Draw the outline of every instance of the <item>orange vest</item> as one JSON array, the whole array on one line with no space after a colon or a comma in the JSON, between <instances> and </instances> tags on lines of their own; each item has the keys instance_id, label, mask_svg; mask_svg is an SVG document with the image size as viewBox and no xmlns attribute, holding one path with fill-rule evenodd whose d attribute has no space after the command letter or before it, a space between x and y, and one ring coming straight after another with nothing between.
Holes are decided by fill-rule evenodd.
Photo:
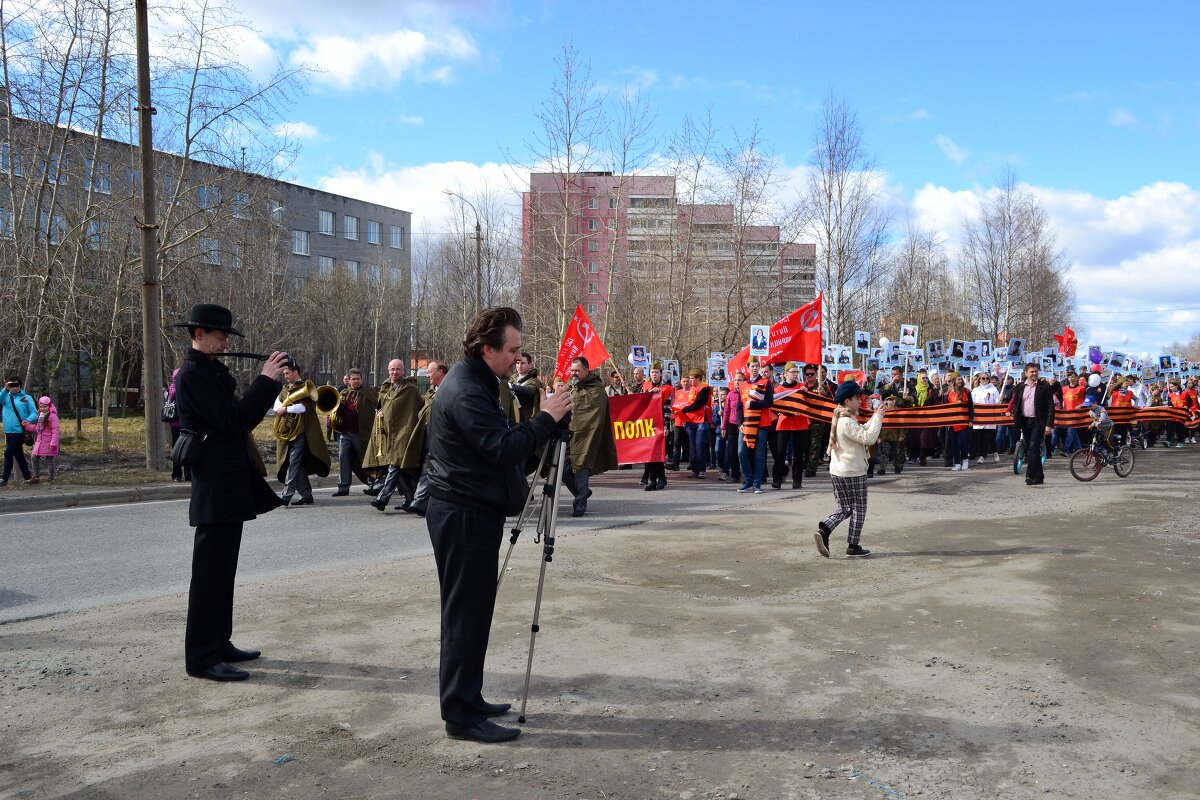
<instances>
[{"instance_id":1,"label":"orange vest","mask_svg":"<svg viewBox=\"0 0 1200 800\"><path fill-rule=\"evenodd\" d=\"M971 396L969 391L965 389L960 392L952 390L947 394L946 401L948 404L959 403L967 401ZM968 429L968 425L950 426L955 433Z\"/></svg>"},{"instance_id":2,"label":"orange vest","mask_svg":"<svg viewBox=\"0 0 1200 800\"><path fill-rule=\"evenodd\" d=\"M1126 390L1119 390L1114 392L1111 401L1110 406L1116 408L1121 408L1132 407L1133 403L1133 392Z\"/></svg>"},{"instance_id":3,"label":"orange vest","mask_svg":"<svg viewBox=\"0 0 1200 800\"><path fill-rule=\"evenodd\" d=\"M699 409L694 411L685 413L681 412L680 416L684 418L684 423L703 423L707 421L709 412L708 412L707 404ZM703 389L708 388L706 384L701 383L693 385L686 394L686 398L680 406L685 407L691 405L695 402Z\"/></svg>"},{"instance_id":4,"label":"orange vest","mask_svg":"<svg viewBox=\"0 0 1200 800\"><path fill-rule=\"evenodd\" d=\"M1072 410L1078 408L1081 404L1085 396L1086 390L1086 386L1081 383L1073 388L1068 385L1061 388L1063 399L1063 406L1064 410Z\"/></svg>"},{"instance_id":5,"label":"orange vest","mask_svg":"<svg viewBox=\"0 0 1200 800\"><path fill-rule=\"evenodd\" d=\"M808 430L810 426L810 421L808 417L802 414L789 415L781 414L776 414L776 431L799 431ZM794 387L784 387L780 384L776 389L777 390L784 388L790 389ZM801 384L799 388L803 388Z\"/></svg>"},{"instance_id":6,"label":"orange vest","mask_svg":"<svg viewBox=\"0 0 1200 800\"><path fill-rule=\"evenodd\" d=\"M756 390L760 394L764 394L769 379L761 378L754 382L744 382L742 386L742 399L744 412L749 412L749 403L755 399L750 396L750 392ZM760 429L768 428L773 422L775 418L773 412L769 409L762 409L759 424Z\"/></svg>"},{"instance_id":7,"label":"orange vest","mask_svg":"<svg viewBox=\"0 0 1200 800\"><path fill-rule=\"evenodd\" d=\"M1188 395L1184 392L1180 391L1181 392L1168 392L1168 398L1171 405L1177 408L1185 409L1188 407L1189 399Z\"/></svg>"}]
</instances>

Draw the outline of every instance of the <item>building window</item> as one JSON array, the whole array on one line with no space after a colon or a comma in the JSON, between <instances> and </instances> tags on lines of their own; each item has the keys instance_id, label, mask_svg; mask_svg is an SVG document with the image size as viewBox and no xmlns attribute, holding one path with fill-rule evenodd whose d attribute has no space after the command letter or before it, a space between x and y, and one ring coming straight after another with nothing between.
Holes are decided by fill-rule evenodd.
<instances>
[{"instance_id":1,"label":"building window","mask_svg":"<svg viewBox=\"0 0 1200 800\"><path fill-rule=\"evenodd\" d=\"M359 236L359 218L354 216L344 215L344 238L348 240L358 240Z\"/></svg>"},{"instance_id":2,"label":"building window","mask_svg":"<svg viewBox=\"0 0 1200 800\"><path fill-rule=\"evenodd\" d=\"M93 219L88 221L86 229L86 237L85 242L87 249L95 251L107 251L109 247L108 229L106 220Z\"/></svg>"},{"instance_id":3,"label":"building window","mask_svg":"<svg viewBox=\"0 0 1200 800\"><path fill-rule=\"evenodd\" d=\"M599 267L597 263L593 261L589 261L588 266L588 273L595 274L599 273Z\"/></svg>"},{"instance_id":4,"label":"building window","mask_svg":"<svg viewBox=\"0 0 1200 800\"><path fill-rule=\"evenodd\" d=\"M42 162L42 170L49 182L53 184L65 185L67 182L67 157L65 156L52 156Z\"/></svg>"},{"instance_id":5,"label":"building window","mask_svg":"<svg viewBox=\"0 0 1200 800\"><path fill-rule=\"evenodd\" d=\"M141 174L140 170L128 168L126 169L127 179L131 193L136 193L140 191L141 185Z\"/></svg>"},{"instance_id":6,"label":"building window","mask_svg":"<svg viewBox=\"0 0 1200 800\"><path fill-rule=\"evenodd\" d=\"M402 273L400 268L394 266L389 268L390 283L394 286L400 285L402 278Z\"/></svg>"},{"instance_id":7,"label":"building window","mask_svg":"<svg viewBox=\"0 0 1200 800\"><path fill-rule=\"evenodd\" d=\"M588 208L591 210L595 210L599 208L599 202L598 198L593 197L588 199Z\"/></svg>"},{"instance_id":8,"label":"building window","mask_svg":"<svg viewBox=\"0 0 1200 800\"><path fill-rule=\"evenodd\" d=\"M345 263L347 270L351 278L357 280L359 276L359 262L354 260L346 260Z\"/></svg>"},{"instance_id":9,"label":"building window","mask_svg":"<svg viewBox=\"0 0 1200 800\"><path fill-rule=\"evenodd\" d=\"M390 226L390 247L397 249L404 249L404 227Z\"/></svg>"},{"instance_id":10,"label":"building window","mask_svg":"<svg viewBox=\"0 0 1200 800\"><path fill-rule=\"evenodd\" d=\"M366 277L369 282L373 284L379 283L380 279L380 269L378 265L368 264L366 268Z\"/></svg>"},{"instance_id":11,"label":"building window","mask_svg":"<svg viewBox=\"0 0 1200 800\"><path fill-rule=\"evenodd\" d=\"M590 252L599 252L600 248L600 242L594 239L589 239L587 246L587 250Z\"/></svg>"},{"instance_id":12,"label":"building window","mask_svg":"<svg viewBox=\"0 0 1200 800\"><path fill-rule=\"evenodd\" d=\"M249 219L249 213L250 197L248 193L240 192L234 192L232 206L234 217L241 219Z\"/></svg>"},{"instance_id":13,"label":"building window","mask_svg":"<svg viewBox=\"0 0 1200 800\"><path fill-rule=\"evenodd\" d=\"M219 240L212 238L200 238L200 262L206 264L216 266L220 266Z\"/></svg>"},{"instance_id":14,"label":"building window","mask_svg":"<svg viewBox=\"0 0 1200 800\"><path fill-rule=\"evenodd\" d=\"M318 265L317 274L319 278L327 280L333 278L334 258L327 256L318 256Z\"/></svg>"},{"instance_id":15,"label":"building window","mask_svg":"<svg viewBox=\"0 0 1200 800\"><path fill-rule=\"evenodd\" d=\"M21 161L19 153L11 150L9 144L4 144L0 146L0 171L7 175L11 167L12 174L17 177L23 176Z\"/></svg>"},{"instance_id":16,"label":"building window","mask_svg":"<svg viewBox=\"0 0 1200 800\"><path fill-rule=\"evenodd\" d=\"M292 230L292 254L308 256L310 254L309 243L309 232L298 230Z\"/></svg>"},{"instance_id":17,"label":"building window","mask_svg":"<svg viewBox=\"0 0 1200 800\"><path fill-rule=\"evenodd\" d=\"M232 247L230 265L232 268L239 269L243 266L243 257L245 250L245 246L241 243L235 243Z\"/></svg>"},{"instance_id":18,"label":"building window","mask_svg":"<svg viewBox=\"0 0 1200 800\"><path fill-rule=\"evenodd\" d=\"M379 222L373 221L368 221L367 226L367 238L368 244L379 245L381 244L381 227Z\"/></svg>"},{"instance_id":19,"label":"building window","mask_svg":"<svg viewBox=\"0 0 1200 800\"><path fill-rule=\"evenodd\" d=\"M283 205L273 201L269 205L269 215L275 224L282 224L282 218L284 210Z\"/></svg>"},{"instance_id":20,"label":"building window","mask_svg":"<svg viewBox=\"0 0 1200 800\"><path fill-rule=\"evenodd\" d=\"M48 239L49 245L60 245L66 230L65 218L60 214L46 214L46 212L39 212L39 233L42 237Z\"/></svg>"},{"instance_id":21,"label":"building window","mask_svg":"<svg viewBox=\"0 0 1200 800\"><path fill-rule=\"evenodd\" d=\"M588 293L594 295L599 294L599 289L597 283L588 283Z\"/></svg>"},{"instance_id":22,"label":"building window","mask_svg":"<svg viewBox=\"0 0 1200 800\"><path fill-rule=\"evenodd\" d=\"M85 169L87 180L93 191L104 194L111 194L111 164L107 162L95 162L90 159L85 159Z\"/></svg>"},{"instance_id":23,"label":"building window","mask_svg":"<svg viewBox=\"0 0 1200 800\"><path fill-rule=\"evenodd\" d=\"M198 207L203 210L215 209L219 207L220 203L220 192L219 187L202 185L198 187Z\"/></svg>"},{"instance_id":24,"label":"building window","mask_svg":"<svg viewBox=\"0 0 1200 800\"><path fill-rule=\"evenodd\" d=\"M319 233L323 235L334 236L334 211L319 210Z\"/></svg>"},{"instance_id":25,"label":"building window","mask_svg":"<svg viewBox=\"0 0 1200 800\"><path fill-rule=\"evenodd\" d=\"M598 312L598 303L587 303L585 307L586 313L590 316L595 316Z\"/></svg>"},{"instance_id":26,"label":"building window","mask_svg":"<svg viewBox=\"0 0 1200 800\"><path fill-rule=\"evenodd\" d=\"M0 238L12 239L14 235L13 229L14 225L13 211L0 207Z\"/></svg>"},{"instance_id":27,"label":"building window","mask_svg":"<svg viewBox=\"0 0 1200 800\"><path fill-rule=\"evenodd\" d=\"M618 201L616 197L609 197L609 209L616 209L618 206Z\"/></svg>"},{"instance_id":28,"label":"building window","mask_svg":"<svg viewBox=\"0 0 1200 800\"><path fill-rule=\"evenodd\" d=\"M600 221L597 219L588 219L588 231L598 231L600 228Z\"/></svg>"}]
</instances>

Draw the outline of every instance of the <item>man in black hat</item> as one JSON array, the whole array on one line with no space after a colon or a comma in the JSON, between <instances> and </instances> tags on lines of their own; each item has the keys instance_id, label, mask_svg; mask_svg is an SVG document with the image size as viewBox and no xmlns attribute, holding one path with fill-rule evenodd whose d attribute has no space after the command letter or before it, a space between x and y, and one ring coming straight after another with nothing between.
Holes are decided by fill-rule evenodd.
<instances>
[{"instance_id":1,"label":"man in black hat","mask_svg":"<svg viewBox=\"0 0 1200 800\"><path fill-rule=\"evenodd\" d=\"M196 527L185 639L185 667L188 675L219 681L245 680L250 674L231 664L258 658L259 652L238 649L231 641L234 584L243 523L282 504L265 480L252 457L250 432L262 421L280 387L278 379L288 357L286 353L274 352L267 359L260 373L239 398L235 395L236 382L219 357L227 348L229 334L244 336L232 326L232 313L220 305L198 304L191 309L187 322L175 326L187 328L192 341L176 379L176 402L183 429L203 438L199 460L191 466L192 476L189 524Z\"/></svg>"}]
</instances>

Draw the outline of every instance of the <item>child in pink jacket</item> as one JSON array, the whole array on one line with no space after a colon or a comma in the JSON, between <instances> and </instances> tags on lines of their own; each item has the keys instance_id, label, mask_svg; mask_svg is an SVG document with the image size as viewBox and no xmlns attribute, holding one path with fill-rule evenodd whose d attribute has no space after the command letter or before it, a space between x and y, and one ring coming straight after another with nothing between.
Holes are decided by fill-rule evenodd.
<instances>
[{"instance_id":1,"label":"child in pink jacket","mask_svg":"<svg viewBox=\"0 0 1200 800\"><path fill-rule=\"evenodd\" d=\"M56 476L55 459L59 452L60 438L59 418L56 409L48 396L42 396L38 402L38 419L36 425L37 438L32 450L33 462L33 475L31 482L35 483L40 481L42 459L46 459L48 466L48 482L52 482Z\"/></svg>"}]
</instances>

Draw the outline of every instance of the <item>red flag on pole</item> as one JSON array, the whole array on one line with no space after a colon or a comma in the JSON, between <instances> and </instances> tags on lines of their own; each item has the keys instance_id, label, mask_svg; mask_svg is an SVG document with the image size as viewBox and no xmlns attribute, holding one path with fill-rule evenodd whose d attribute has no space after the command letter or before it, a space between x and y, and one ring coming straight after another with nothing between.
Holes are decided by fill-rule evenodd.
<instances>
[{"instance_id":1,"label":"red flag on pole","mask_svg":"<svg viewBox=\"0 0 1200 800\"><path fill-rule=\"evenodd\" d=\"M590 368L595 368L610 358L609 354L593 325L581 306L577 306L564 334L557 359L553 377L566 380L569 376L571 361L581 355L588 360Z\"/></svg>"},{"instance_id":2,"label":"red flag on pole","mask_svg":"<svg viewBox=\"0 0 1200 800\"><path fill-rule=\"evenodd\" d=\"M1078 341L1075 333L1069 326L1065 326L1063 335L1055 334L1055 339L1059 342L1058 352L1067 357L1073 357L1076 352Z\"/></svg>"},{"instance_id":3,"label":"red flag on pole","mask_svg":"<svg viewBox=\"0 0 1200 800\"><path fill-rule=\"evenodd\" d=\"M770 327L770 346L767 362L774 364L790 361L819 364L821 360L822 350L822 295L818 294L814 300L781 319Z\"/></svg>"}]
</instances>

